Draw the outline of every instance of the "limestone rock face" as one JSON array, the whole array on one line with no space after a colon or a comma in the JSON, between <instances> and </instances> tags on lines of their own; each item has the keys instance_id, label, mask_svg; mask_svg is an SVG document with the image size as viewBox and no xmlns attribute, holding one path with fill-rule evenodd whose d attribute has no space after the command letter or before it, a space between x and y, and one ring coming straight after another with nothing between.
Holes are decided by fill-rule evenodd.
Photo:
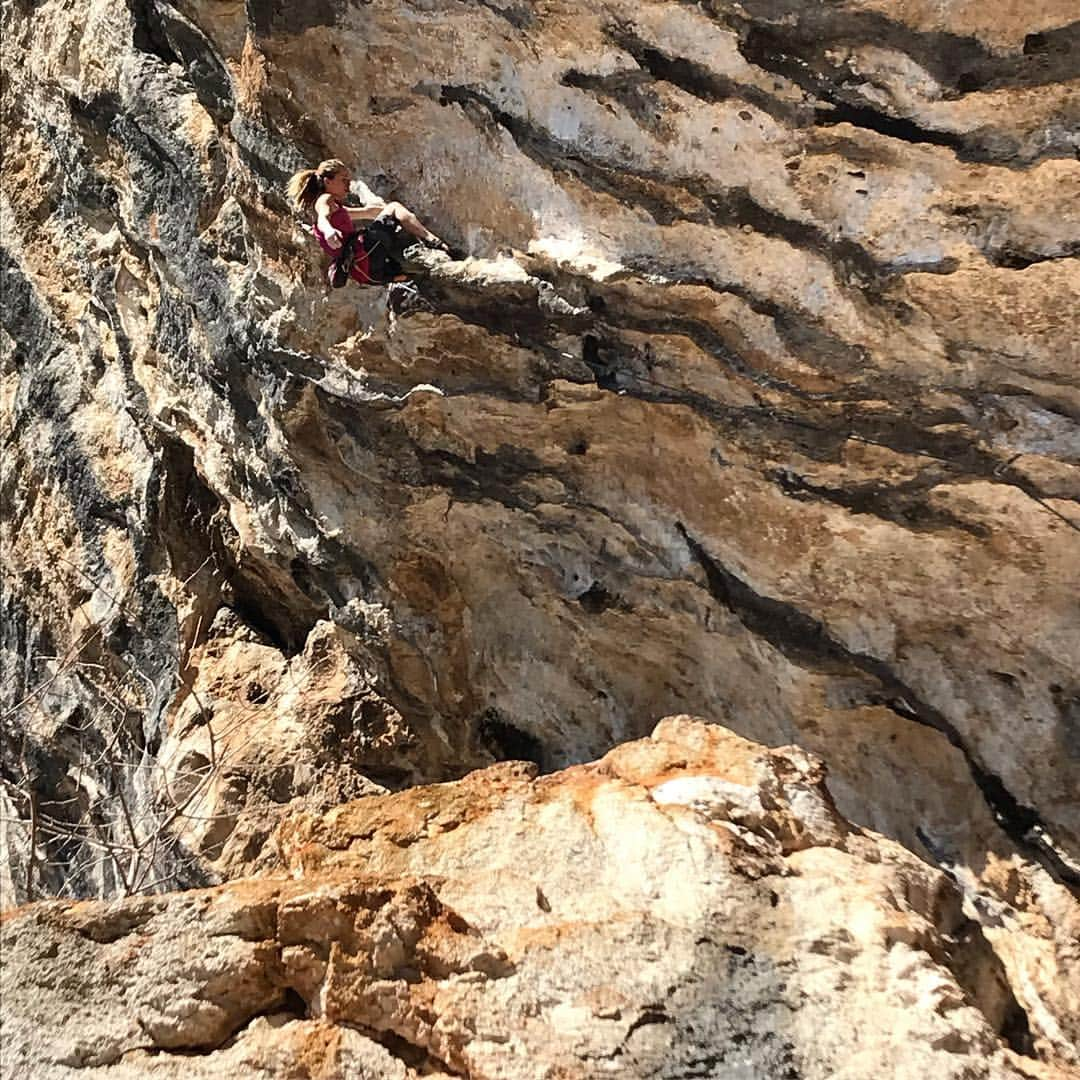
<instances>
[{"instance_id":1,"label":"limestone rock face","mask_svg":"<svg viewBox=\"0 0 1080 1080\"><path fill-rule=\"evenodd\" d=\"M11 914L5 920L5 1068L48 1077L208 1076L401 1077L447 1073L480 1078L611 1076L640 1077L1016 1077L1050 1075L1007 1045L1025 1050L1026 1022L979 927L963 915L957 885L894 842L851 826L835 811L819 761L795 747L769 750L699 721L672 717L648 739L621 746L598 762L544 778L522 763L494 766L454 783L354 801L324 815L297 814L283 825L279 843L292 876L242 880L216 889L114 902L44 902ZM58 1012L68 1018L61 1031L47 1023Z\"/></svg>"},{"instance_id":2,"label":"limestone rock face","mask_svg":"<svg viewBox=\"0 0 1080 1080\"><path fill-rule=\"evenodd\" d=\"M145 897L308 864L331 866L333 807L358 797L369 804L514 759L549 773L602 757L674 713L696 714L762 746L794 746L824 762L838 813L957 894L1003 995L984 1028L1058 1067L1080 1062L1080 616L1076 568L1080 563L1080 25L1074 0L1002 5L953 0L458 3L454 0L348 2L12 0L2 10L3 520L0 650L0 895L5 906L42 898L133 897L168 921L189 910ZM357 201L401 199L467 257L429 256L421 303L392 312L380 290L326 291L322 261L283 199L289 173L333 155L351 168ZM251 1030L285 1057L308 1046L331 1075L340 1053L377 1075L389 1051L312 1016L281 1021L282 992L309 992L227 934L252 982L247 1006L222 1001L194 1024L215 1045L260 1011L220 1068L248 1068ZM794 816L776 859L803 861L808 890L861 889L865 859ZM651 799L732 821L727 789L687 776ZM490 1014L521 1040L558 1026L534 1013L512 995ZM622 1030L646 1069L671 1024L637 1013ZM438 925L457 900L386 880L385 889ZM696 961L683 938L671 946L703 987L729 970L722 944ZM887 1071L903 1027L890 1019L852 1076ZM347 866L343 910L383 910L373 901ZM462 1050L422 1043L447 1069L480 1069ZM431 872L397 862L370 837L394 882ZM489 903L514 906L512 875L500 872ZM604 1024L565 1014L588 1047ZM738 920L771 919L751 889ZM640 953L665 941L636 923ZM988 1051L986 1070L1022 1067ZM354 941L349 964L375 963ZM687 870L687 896L709 882Z\"/></svg>"}]
</instances>

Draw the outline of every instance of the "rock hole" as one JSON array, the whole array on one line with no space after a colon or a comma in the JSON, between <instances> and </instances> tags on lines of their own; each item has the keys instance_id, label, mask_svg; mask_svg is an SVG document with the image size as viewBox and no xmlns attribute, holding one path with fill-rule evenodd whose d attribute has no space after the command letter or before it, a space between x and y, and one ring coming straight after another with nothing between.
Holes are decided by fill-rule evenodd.
<instances>
[{"instance_id":1,"label":"rock hole","mask_svg":"<svg viewBox=\"0 0 1080 1080\"><path fill-rule=\"evenodd\" d=\"M293 768L290 764L273 769L270 773L267 793L272 801L280 805L288 802L299 792L295 789Z\"/></svg>"},{"instance_id":2,"label":"rock hole","mask_svg":"<svg viewBox=\"0 0 1080 1080\"><path fill-rule=\"evenodd\" d=\"M427 1067L433 1063L427 1051L420 1047L415 1045L396 1033L387 1031L369 1032L369 1037L380 1044L402 1063L411 1069L427 1071Z\"/></svg>"},{"instance_id":3,"label":"rock hole","mask_svg":"<svg viewBox=\"0 0 1080 1080\"><path fill-rule=\"evenodd\" d=\"M1029 1057L1035 1057L1034 1042L1027 1014L1014 997L1003 1021L1000 1035L1015 1053Z\"/></svg>"},{"instance_id":4,"label":"rock hole","mask_svg":"<svg viewBox=\"0 0 1080 1080\"><path fill-rule=\"evenodd\" d=\"M311 596L315 588L310 569L300 557L294 557L290 563L290 573L295 583L305 595Z\"/></svg>"},{"instance_id":5,"label":"rock hole","mask_svg":"<svg viewBox=\"0 0 1080 1080\"><path fill-rule=\"evenodd\" d=\"M397 791L407 786L412 774L407 769L389 764L380 764L376 765L363 765L363 772L371 781L391 791Z\"/></svg>"},{"instance_id":6,"label":"rock hole","mask_svg":"<svg viewBox=\"0 0 1080 1080\"><path fill-rule=\"evenodd\" d=\"M308 1007L306 1002L302 996L292 987L288 987L285 992L284 999L279 1011L292 1015L300 1019L306 1019L308 1016Z\"/></svg>"},{"instance_id":7,"label":"rock hole","mask_svg":"<svg viewBox=\"0 0 1080 1080\"><path fill-rule=\"evenodd\" d=\"M269 699L270 695L269 691L263 687L261 683L256 680L247 686L246 697L249 702L255 704L263 704Z\"/></svg>"},{"instance_id":8,"label":"rock hole","mask_svg":"<svg viewBox=\"0 0 1080 1080\"><path fill-rule=\"evenodd\" d=\"M491 708L485 711L478 726L478 733L481 741L497 761L511 761L520 760L532 762L542 769L544 768L544 749L542 743L534 736L502 718L496 709Z\"/></svg>"},{"instance_id":9,"label":"rock hole","mask_svg":"<svg viewBox=\"0 0 1080 1080\"><path fill-rule=\"evenodd\" d=\"M1027 1014L1016 998L1008 979L1006 969L979 924L967 919L958 929L946 954L946 964L970 1003L982 1013L990 1025L1006 1042L1013 1051L1024 1056L1034 1056L1034 1047Z\"/></svg>"},{"instance_id":10,"label":"rock hole","mask_svg":"<svg viewBox=\"0 0 1080 1080\"><path fill-rule=\"evenodd\" d=\"M314 600L312 594L319 595L319 591L312 581L310 571L300 560L293 559L287 575L279 567L269 562L253 559L238 566L228 579L232 595L230 606L245 623L286 656L292 656L301 650L316 620L326 617L327 605Z\"/></svg>"},{"instance_id":11,"label":"rock hole","mask_svg":"<svg viewBox=\"0 0 1080 1080\"><path fill-rule=\"evenodd\" d=\"M447 908L445 912L447 923L452 931L459 934L468 934L471 928L468 922L460 915L451 909Z\"/></svg>"},{"instance_id":12,"label":"rock hole","mask_svg":"<svg viewBox=\"0 0 1080 1080\"><path fill-rule=\"evenodd\" d=\"M599 360L599 339L595 336L590 334L584 336L582 344L582 360L591 367L595 367Z\"/></svg>"},{"instance_id":13,"label":"rock hole","mask_svg":"<svg viewBox=\"0 0 1080 1080\"><path fill-rule=\"evenodd\" d=\"M133 23L133 43L139 51L155 56L166 64L178 64L182 66L182 61L170 45L162 29L160 16L156 13L153 3L148 0L143 0L132 5Z\"/></svg>"},{"instance_id":14,"label":"rock hole","mask_svg":"<svg viewBox=\"0 0 1080 1080\"><path fill-rule=\"evenodd\" d=\"M1004 248L996 252L988 253L987 257L991 264L1000 268L1019 270L1026 269L1039 260L1025 255L1013 249Z\"/></svg>"},{"instance_id":15,"label":"rock hole","mask_svg":"<svg viewBox=\"0 0 1080 1080\"><path fill-rule=\"evenodd\" d=\"M600 582L594 582L587 590L578 597L578 601L582 608L590 614L598 614L611 607L614 603L614 597Z\"/></svg>"},{"instance_id":16,"label":"rock hole","mask_svg":"<svg viewBox=\"0 0 1080 1080\"><path fill-rule=\"evenodd\" d=\"M302 641L292 634L283 620L275 619L263 610L253 591L239 594L238 583L235 579L233 583L235 591L232 605L233 609L243 622L267 642L287 656L295 655L302 646ZM274 615L280 615L275 610Z\"/></svg>"},{"instance_id":17,"label":"rock hole","mask_svg":"<svg viewBox=\"0 0 1080 1080\"><path fill-rule=\"evenodd\" d=\"M661 1024L663 1025L675 1023L674 1019L667 1014L663 1005L649 1005L644 1008L639 1016L630 1026L624 1038L625 1043L635 1031L645 1026Z\"/></svg>"},{"instance_id":18,"label":"rock hole","mask_svg":"<svg viewBox=\"0 0 1080 1080\"><path fill-rule=\"evenodd\" d=\"M583 337L582 348L582 360L593 372L597 386L603 389L614 390L618 388L616 370L614 364L603 356L603 344L597 336L588 334Z\"/></svg>"}]
</instances>

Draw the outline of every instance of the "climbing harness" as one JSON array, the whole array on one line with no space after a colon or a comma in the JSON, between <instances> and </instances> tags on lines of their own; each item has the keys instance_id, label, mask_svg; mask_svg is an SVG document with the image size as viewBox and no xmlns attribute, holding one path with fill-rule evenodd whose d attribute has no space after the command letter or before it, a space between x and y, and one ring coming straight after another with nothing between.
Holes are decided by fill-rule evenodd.
<instances>
[{"instance_id":1,"label":"climbing harness","mask_svg":"<svg viewBox=\"0 0 1080 1080\"><path fill-rule=\"evenodd\" d=\"M403 272L401 264L395 256L403 253L404 247L412 246L403 242L403 236L407 236L399 223L394 219L378 218L365 227L360 234L363 239L363 246L368 258L368 275L372 284L388 284L398 278Z\"/></svg>"},{"instance_id":2,"label":"climbing harness","mask_svg":"<svg viewBox=\"0 0 1080 1080\"><path fill-rule=\"evenodd\" d=\"M328 283L335 289L343 288L351 278L354 265L361 254L366 258L365 282L355 278L358 284L380 286L406 280L415 273L407 267L409 259L405 252L414 245L449 253L447 246L441 242L423 241L407 233L396 219L379 218L362 228L345 235L340 252L332 260L327 272ZM308 225L305 229L314 235L314 230Z\"/></svg>"},{"instance_id":3,"label":"climbing harness","mask_svg":"<svg viewBox=\"0 0 1080 1080\"><path fill-rule=\"evenodd\" d=\"M357 230L344 236L340 252L332 261L328 269L328 280L332 288L339 289L345 286L350 279L357 252L357 244L361 239L361 235Z\"/></svg>"}]
</instances>

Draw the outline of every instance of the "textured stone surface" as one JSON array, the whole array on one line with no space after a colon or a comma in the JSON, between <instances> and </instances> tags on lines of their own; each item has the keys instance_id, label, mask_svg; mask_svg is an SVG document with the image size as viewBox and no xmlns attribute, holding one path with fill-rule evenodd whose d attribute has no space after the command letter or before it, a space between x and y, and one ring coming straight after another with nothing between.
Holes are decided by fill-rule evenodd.
<instances>
[{"instance_id":1,"label":"textured stone surface","mask_svg":"<svg viewBox=\"0 0 1080 1080\"><path fill-rule=\"evenodd\" d=\"M5 1065L41 1076L277 1075L414 1076L433 1068L471 1077L605 1076L1016 1077L1051 1075L1005 1046L1025 1043L1023 1015L980 928L961 914L961 895L950 879L887 839L852 827L835 812L819 761L794 747L768 751L717 726L675 717L664 721L651 738L622 746L597 763L539 779L523 763L494 766L460 782L350 802L324 816L300 814L283 825L280 841L291 878L245 879L217 889L111 903L44 903L10 914L5 920ZM69 1018L61 1031L47 1023L59 1011Z\"/></svg>"},{"instance_id":2,"label":"textured stone surface","mask_svg":"<svg viewBox=\"0 0 1080 1080\"><path fill-rule=\"evenodd\" d=\"M0 885L5 903L199 886L280 865L269 836L282 816L524 757L548 771L595 758L675 712L697 713L763 745L795 744L823 758L843 817L886 835L954 880L1030 1023L1035 1052L1048 1061L1077 1062L1080 703L1078 348L1080 337L1080 24L1068 0L1014 6L943 2L463 4L432 0L308 4L16 2L3 7L3 535ZM390 318L377 291L325 294L318 256L289 217L280 186L293 168L341 155L368 190L405 201L471 258L433 264L423 289L432 309ZM283 1045L324 1036L298 1021L273 1028Z\"/></svg>"}]
</instances>

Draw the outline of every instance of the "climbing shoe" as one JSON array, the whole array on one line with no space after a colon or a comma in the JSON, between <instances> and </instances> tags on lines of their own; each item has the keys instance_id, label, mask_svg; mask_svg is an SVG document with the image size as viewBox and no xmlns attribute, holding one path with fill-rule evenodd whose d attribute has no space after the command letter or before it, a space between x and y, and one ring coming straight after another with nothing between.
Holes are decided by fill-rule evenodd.
<instances>
[{"instance_id":1,"label":"climbing shoe","mask_svg":"<svg viewBox=\"0 0 1080 1080\"><path fill-rule=\"evenodd\" d=\"M453 261L460 261L465 257L462 251L449 245L446 241L438 238L431 238L420 242L426 249L442 253L446 255Z\"/></svg>"}]
</instances>

